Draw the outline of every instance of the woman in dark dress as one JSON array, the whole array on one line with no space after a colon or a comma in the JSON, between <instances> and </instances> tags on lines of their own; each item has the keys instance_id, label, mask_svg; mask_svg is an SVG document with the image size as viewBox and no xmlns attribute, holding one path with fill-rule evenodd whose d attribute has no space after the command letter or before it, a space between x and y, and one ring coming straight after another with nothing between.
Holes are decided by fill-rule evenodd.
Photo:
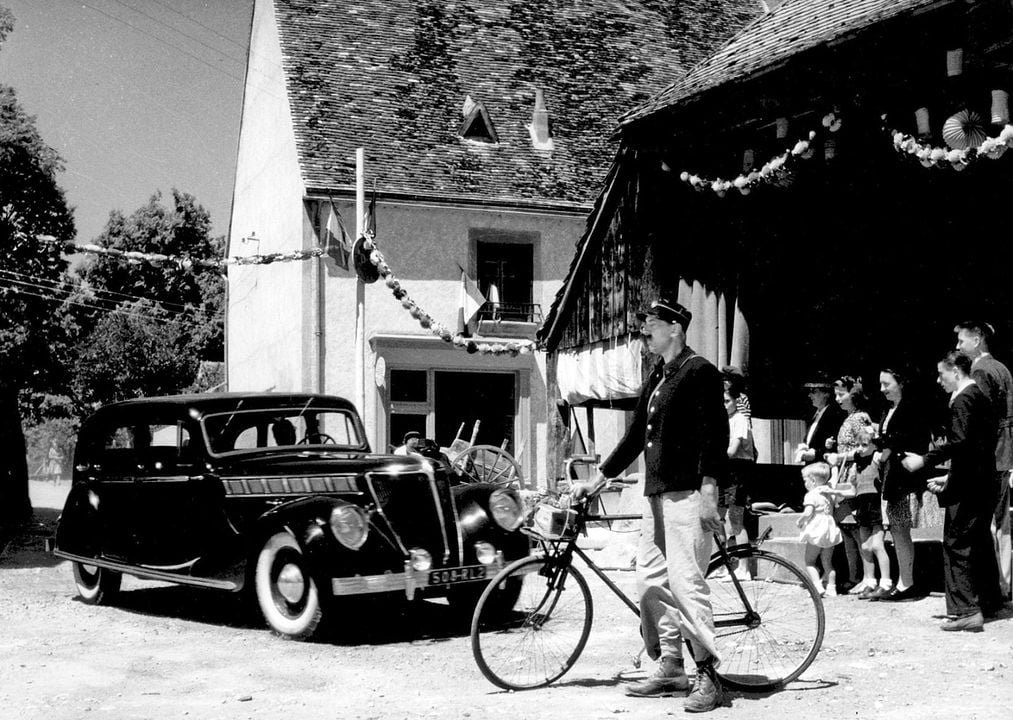
<instances>
[{"instance_id":1,"label":"woman in dark dress","mask_svg":"<svg viewBox=\"0 0 1013 720\"><path fill-rule=\"evenodd\" d=\"M914 547L911 535L913 520L911 505L913 495L920 497L925 488L924 475L906 471L901 464L905 451L921 455L928 449L930 440L930 426L927 414L904 393L909 375L886 367L879 373L880 390L890 404L880 423L877 445L880 449L881 485L882 495L886 503L886 515L897 558L898 580L890 594L875 599L888 602L917 600L925 596L925 592L915 587L913 569Z\"/></svg>"}]
</instances>

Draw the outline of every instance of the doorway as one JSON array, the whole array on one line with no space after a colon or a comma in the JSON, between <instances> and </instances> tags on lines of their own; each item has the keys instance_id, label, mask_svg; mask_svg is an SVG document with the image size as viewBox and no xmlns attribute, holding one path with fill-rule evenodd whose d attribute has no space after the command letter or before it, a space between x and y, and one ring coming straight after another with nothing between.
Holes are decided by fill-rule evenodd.
<instances>
[{"instance_id":1,"label":"doorway","mask_svg":"<svg viewBox=\"0 0 1013 720\"><path fill-rule=\"evenodd\" d=\"M479 421L479 428L474 443L502 447L505 440L507 452L515 453L515 421L517 409L516 375L512 373L488 373L437 371L435 377L434 409L435 419L435 437L441 445L449 445L459 431L461 439L467 442L471 439L475 422Z\"/></svg>"}]
</instances>

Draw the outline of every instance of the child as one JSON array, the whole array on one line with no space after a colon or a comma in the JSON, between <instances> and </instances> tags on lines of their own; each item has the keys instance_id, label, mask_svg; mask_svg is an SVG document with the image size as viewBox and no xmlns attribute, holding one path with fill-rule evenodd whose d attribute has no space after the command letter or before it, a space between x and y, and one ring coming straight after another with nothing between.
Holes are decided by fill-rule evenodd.
<instances>
[{"instance_id":1,"label":"child","mask_svg":"<svg viewBox=\"0 0 1013 720\"><path fill-rule=\"evenodd\" d=\"M874 434L872 428L860 430L857 436L858 445L855 455L855 486L856 496L853 501L854 513L859 530L864 571L863 581L851 591L860 599L876 600L890 593L892 586L890 559L885 547L879 479L879 464L875 458ZM877 584L875 574L876 563L878 564L880 578Z\"/></svg>"},{"instance_id":2,"label":"child","mask_svg":"<svg viewBox=\"0 0 1013 720\"><path fill-rule=\"evenodd\" d=\"M802 515L797 522L801 530L800 540L806 542L805 561L806 569L814 583L820 590L821 595L836 595L836 575L832 563L833 547L842 541L842 535L833 517L833 504L828 494L829 490L828 485L831 473L830 466L824 462L816 462L802 468L802 475L807 491L803 501L804 507ZM816 559L820 559L824 574L822 579L816 567Z\"/></svg>"},{"instance_id":3,"label":"child","mask_svg":"<svg viewBox=\"0 0 1013 720\"><path fill-rule=\"evenodd\" d=\"M753 438L748 419L739 409L738 404L740 397L735 389L731 389L724 392L724 402L729 421L729 444L727 450L729 461L728 483L719 493L719 511L724 521L729 548L737 544L748 544L748 539L744 524L744 513L748 498L748 488L755 463L755 454ZM746 568L735 571L741 579L748 579Z\"/></svg>"}]
</instances>

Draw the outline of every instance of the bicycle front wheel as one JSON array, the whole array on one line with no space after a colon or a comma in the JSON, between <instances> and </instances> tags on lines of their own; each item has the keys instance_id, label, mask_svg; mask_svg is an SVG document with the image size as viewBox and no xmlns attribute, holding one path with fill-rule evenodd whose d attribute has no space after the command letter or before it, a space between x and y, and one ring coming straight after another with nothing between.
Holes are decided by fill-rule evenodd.
<instances>
[{"instance_id":1,"label":"bicycle front wheel","mask_svg":"<svg viewBox=\"0 0 1013 720\"><path fill-rule=\"evenodd\" d=\"M561 564L552 558L528 557L508 565L489 583L478 602L472 621L471 638L474 658L484 676L498 687L515 690L543 687L558 679L572 667L585 647L593 619L592 598L586 581L575 567ZM501 588L519 586L519 593L512 607L506 608L496 597L502 597Z\"/></svg>"},{"instance_id":2,"label":"bicycle front wheel","mask_svg":"<svg viewBox=\"0 0 1013 720\"><path fill-rule=\"evenodd\" d=\"M718 673L729 687L744 690L761 691L777 689L799 677L813 662L821 646L825 628L823 604L815 587L803 571L783 557L755 548L733 555L739 560L735 572L715 576L725 565L719 557L713 557L707 571L716 633L716 644L721 660Z\"/></svg>"}]
</instances>

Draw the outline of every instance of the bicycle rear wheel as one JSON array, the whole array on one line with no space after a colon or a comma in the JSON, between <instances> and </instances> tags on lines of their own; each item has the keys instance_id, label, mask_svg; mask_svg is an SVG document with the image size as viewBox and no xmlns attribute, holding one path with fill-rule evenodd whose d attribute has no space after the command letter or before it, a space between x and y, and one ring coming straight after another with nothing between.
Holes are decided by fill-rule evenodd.
<instances>
[{"instance_id":1,"label":"bicycle rear wheel","mask_svg":"<svg viewBox=\"0 0 1013 720\"><path fill-rule=\"evenodd\" d=\"M729 573L719 579L713 576L718 570L726 567L719 557L713 557L707 571L716 632L716 644L721 660L718 673L729 687L744 690L760 691L776 689L798 678L811 664L820 650L825 628L823 604L816 589L806 574L791 562L775 554L754 548L732 556L738 559L739 576ZM744 570L748 570L750 578L744 579Z\"/></svg>"},{"instance_id":2,"label":"bicycle rear wheel","mask_svg":"<svg viewBox=\"0 0 1013 720\"><path fill-rule=\"evenodd\" d=\"M587 583L578 570L570 565L562 566L551 558L528 557L508 565L489 583L476 606L471 628L473 656L484 676L498 687L515 690L543 687L558 679L573 666L586 644L593 619L592 599ZM504 608L496 599L499 587L520 582L518 598L511 608Z\"/></svg>"}]
</instances>

